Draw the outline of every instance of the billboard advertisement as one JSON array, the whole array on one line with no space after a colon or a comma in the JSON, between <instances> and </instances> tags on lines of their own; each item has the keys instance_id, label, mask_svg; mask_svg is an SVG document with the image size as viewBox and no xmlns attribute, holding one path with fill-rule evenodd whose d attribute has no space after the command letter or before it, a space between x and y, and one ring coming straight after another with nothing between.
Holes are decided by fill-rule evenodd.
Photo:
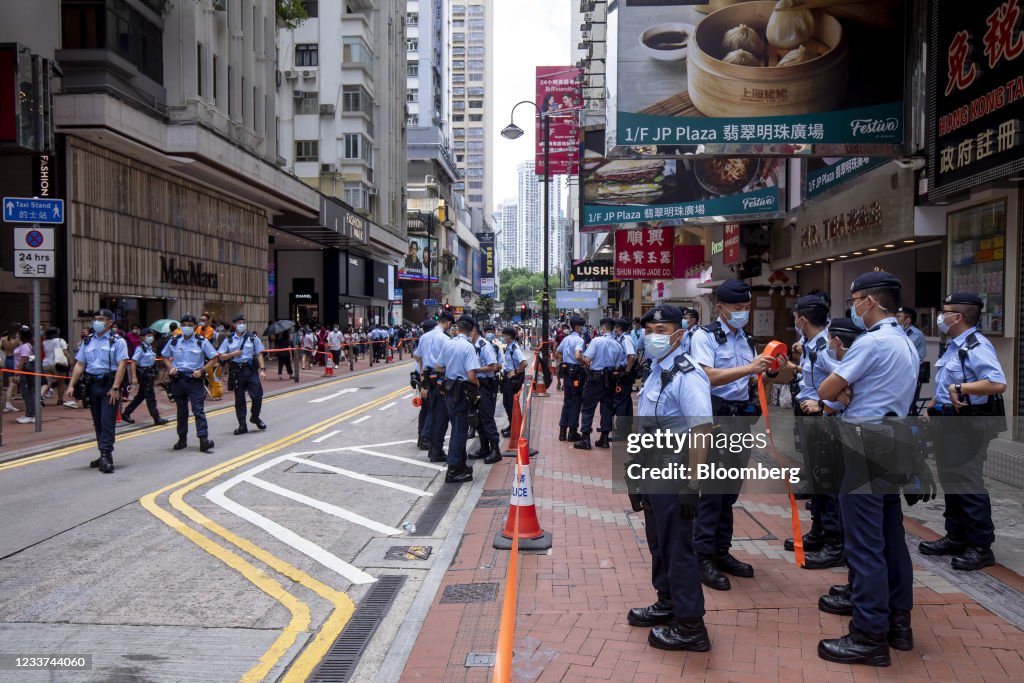
<instances>
[{"instance_id":1,"label":"billboard advertisement","mask_svg":"<svg viewBox=\"0 0 1024 683\"><path fill-rule=\"evenodd\" d=\"M716 216L730 216L749 220L781 216L783 211L779 182L786 171L783 159L749 157L739 158L714 157L704 158L668 159L656 157L625 159L605 157L605 132L599 129L585 131L583 138L583 157L581 165L582 232L592 232L613 229L624 224L658 222L663 225L677 225L687 222L696 222Z\"/></svg>"},{"instance_id":2,"label":"billboard advertisement","mask_svg":"<svg viewBox=\"0 0 1024 683\"><path fill-rule=\"evenodd\" d=\"M577 133L577 114L583 102L581 84L577 80L581 70L568 66L537 66L536 71L536 103L541 114L537 119L536 138L535 173L540 176L545 175L544 156L544 141L542 117L550 117L550 144L549 155L551 175L575 175L577 171L578 148Z\"/></svg>"},{"instance_id":3,"label":"billboard advertisement","mask_svg":"<svg viewBox=\"0 0 1024 683\"><path fill-rule=\"evenodd\" d=\"M827 157L808 159L804 160L804 185L802 189L804 199L813 199L838 186L873 169L888 163L889 159L885 158L857 156L859 157Z\"/></svg>"},{"instance_id":4,"label":"billboard advertisement","mask_svg":"<svg viewBox=\"0 0 1024 683\"><path fill-rule=\"evenodd\" d=\"M481 277L480 282L480 294L487 296L494 296L495 290L494 285L495 275L495 237L494 233L480 233L476 235L479 241L482 261Z\"/></svg>"},{"instance_id":5,"label":"billboard advertisement","mask_svg":"<svg viewBox=\"0 0 1024 683\"><path fill-rule=\"evenodd\" d=\"M433 282L438 281L436 264L432 266L437 246L437 240L423 236L410 236L407 254L399 268L397 276L399 280L428 281Z\"/></svg>"},{"instance_id":6,"label":"billboard advertisement","mask_svg":"<svg viewBox=\"0 0 1024 683\"><path fill-rule=\"evenodd\" d=\"M610 60L612 95L609 104L615 114L615 146L657 146L659 154L671 156L688 150L672 150L674 146L717 145L712 153L736 153L740 147L751 153L787 155L810 152L801 145L877 145L888 154L904 142L904 49L908 2L904 0L877 0L867 3L834 3L807 10L802 2L780 3L770 0L696 2L682 0L656 3L622 2L609 10Z\"/></svg>"},{"instance_id":7,"label":"billboard advertisement","mask_svg":"<svg viewBox=\"0 0 1024 683\"><path fill-rule=\"evenodd\" d=\"M660 279L672 279L674 275L673 262L674 232L672 228L618 230L615 234L615 279L651 280Z\"/></svg>"}]
</instances>

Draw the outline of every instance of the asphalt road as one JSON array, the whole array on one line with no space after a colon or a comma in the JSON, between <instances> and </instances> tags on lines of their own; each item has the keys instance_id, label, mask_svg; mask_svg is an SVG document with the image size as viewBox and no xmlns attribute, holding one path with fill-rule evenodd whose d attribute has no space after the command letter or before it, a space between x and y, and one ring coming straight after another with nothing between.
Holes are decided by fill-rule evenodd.
<instances>
[{"instance_id":1,"label":"asphalt road","mask_svg":"<svg viewBox=\"0 0 1024 683\"><path fill-rule=\"evenodd\" d=\"M233 412L211 418L212 453L201 454L192 428L189 450L173 451L174 424L130 434L116 442L114 475L103 475L87 466L96 455L95 447L73 447L0 466L0 655L93 655L91 669L76 672L0 671L0 680L160 681L301 680L316 666L363 596L384 575L406 575L404 587L366 653L359 672L369 678L385 656L406 612L436 563L451 561L440 550L446 537L462 533L452 522L480 486L462 485L431 537L412 536L401 525L416 521L444 485L444 466L431 464L414 446L417 412L412 406L406 363L272 398L262 412L269 429L235 437ZM385 558L393 546L427 546L431 557Z\"/></svg>"}]
</instances>

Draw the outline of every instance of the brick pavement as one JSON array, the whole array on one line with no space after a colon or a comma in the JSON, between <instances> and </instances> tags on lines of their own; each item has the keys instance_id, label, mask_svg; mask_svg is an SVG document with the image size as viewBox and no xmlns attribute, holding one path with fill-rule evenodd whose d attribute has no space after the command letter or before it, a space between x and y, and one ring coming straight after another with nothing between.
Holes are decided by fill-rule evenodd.
<instances>
[{"instance_id":1,"label":"brick pavement","mask_svg":"<svg viewBox=\"0 0 1024 683\"><path fill-rule=\"evenodd\" d=\"M668 653L647 646L648 630L628 626L624 615L630 607L648 604L654 599L641 515L633 514L624 495L611 491L610 452L597 449L585 453L557 440L557 421L562 395L554 390L550 399L538 399L532 446L540 451L531 464L541 526L554 534L551 552L522 555L513 665L513 681L564 681L603 680L649 683L674 681L908 681L961 681L974 683L1020 680L1024 666L1024 633L921 565L915 567L914 652L893 651L891 668L854 667L825 662L817 657L818 639L844 634L849 619L819 612L816 599L832 584L845 582L845 570L808 571L797 568L781 541L789 534L788 499L774 494L742 494L737 512L734 554L756 566L754 579L732 578L733 590L724 593L705 589L706 618L713 649L707 653ZM508 553L491 549L494 533L503 527L511 475L511 458L491 469L483 495L466 528L458 554L446 575L403 673L402 681L490 681L492 669L465 667L468 653L494 653ZM467 583L498 583L498 597L491 603L441 604L445 586ZM1021 577L997 565L986 572L1006 584L1011 593L1022 588ZM936 534L909 520L905 525L911 540L936 538Z\"/></svg>"}]
</instances>

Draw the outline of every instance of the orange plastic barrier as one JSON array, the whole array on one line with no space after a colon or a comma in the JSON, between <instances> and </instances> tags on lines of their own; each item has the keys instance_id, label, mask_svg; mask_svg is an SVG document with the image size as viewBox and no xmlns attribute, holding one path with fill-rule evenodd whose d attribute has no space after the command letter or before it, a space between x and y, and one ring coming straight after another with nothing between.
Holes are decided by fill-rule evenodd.
<instances>
[{"instance_id":1,"label":"orange plastic barrier","mask_svg":"<svg viewBox=\"0 0 1024 683\"><path fill-rule=\"evenodd\" d=\"M786 485L791 507L791 526L794 540L795 562L801 567L805 565L805 555L803 546L801 525L799 517L798 506L788 479ZM759 401L767 432L771 454L776 463L782 466L782 460L775 448L768 409L767 395L764 385L763 375L758 375L757 384ZM771 342L775 345L780 342Z\"/></svg>"},{"instance_id":2,"label":"orange plastic barrier","mask_svg":"<svg viewBox=\"0 0 1024 683\"><path fill-rule=\"evenodd\" d=\"M492 676L492 683L509 683L511 679L511 666L513 655L514 637L517 601L519 561L518 555L519 527L519 514L518 507L510 508L509 523L512 527L512 542L509 559L509 567L506 579L496 652L495 664ZM522 475L524 457L528 463L528 442L521 438L518 443L518 451L515 475L517 483Z\"/></svg>"}]
</instances>

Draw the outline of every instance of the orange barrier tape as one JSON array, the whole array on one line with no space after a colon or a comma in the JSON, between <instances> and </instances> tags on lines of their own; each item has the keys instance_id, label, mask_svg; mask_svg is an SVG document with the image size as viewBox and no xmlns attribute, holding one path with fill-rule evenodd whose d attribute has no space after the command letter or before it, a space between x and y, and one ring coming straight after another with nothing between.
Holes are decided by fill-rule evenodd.
<instances>
[{"instance_id":1,"label":"orange barrier tape","mask_svg":"<svg viewBox=\"0 0 1024 683\"><path fill-rule=\"evenodd\" d=\"M514 636L517 601L519 560L518 561L519 529L519 505L510 506L510 514L514 510L513 532L509 559L496 652L495 664L492 677L492 683L509 683L511 679L511 666L513 655ZM522 463L529 452L528 441L520 438L518 445L515 474L515 482L521 481Z\"/></svg>"},{"instance_id":2,"label":"orange barrier tape","mask_svg":"<svg viewBox=\"0 0 1024 683\"><path fill-rule=\"evenodd\" d=\"M786 484L791 510L791 525L793 536L796 565L803 567L805 563L805 556L802 538L802 533L799 515L798 506L788 479ZM763 375L758 375L757 381L759 402L765 420L765 424L772 456L776 463L782 466L782 460L775 448L768 409L767 395L764 386Z\"/></svg>"},{"instance_id":3,"label":"orange barrier tape","mask_svg":"<svg viewBox=\"0 0 1024 683\"><path fill-rule=\"evenodd\" d=\"M0 368L0 373L6 373L18 375L23 375L45 377L60 379L67 379L68 375L56 375L40 373L35 373L27 371L23 371Z\"/></svg>"}]
</instances>

